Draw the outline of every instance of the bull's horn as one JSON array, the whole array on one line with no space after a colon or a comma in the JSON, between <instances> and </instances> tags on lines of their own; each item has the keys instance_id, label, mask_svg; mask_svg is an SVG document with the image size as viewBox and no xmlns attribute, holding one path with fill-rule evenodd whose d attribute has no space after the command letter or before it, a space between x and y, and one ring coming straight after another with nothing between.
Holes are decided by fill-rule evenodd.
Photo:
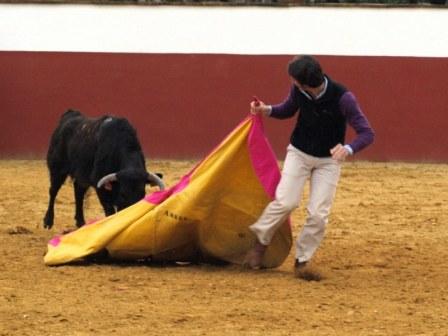
<instances>
[{"instance_id":1,"label":"bull's horn","mask_svg":"<svg viewBox=\"0 0 448 336\"><path fill-rule=\"evenodd\" d=\"M97 184L97 188L100 188L107 183L117 181L117 173L112 173L103 177L99 180Z\"/></svg>"},{"instance_id":2,"label":"bull's horn","mask_svg":"<svg viewBox=\"0 0 448 336\"><path fill-rule=\"evenodd\" d=\"M165 189L165 186L161 178L155 174L150 172L148 172L148 182L152 185L157 185L161 191Z\"/></svg>"}]
</instances>

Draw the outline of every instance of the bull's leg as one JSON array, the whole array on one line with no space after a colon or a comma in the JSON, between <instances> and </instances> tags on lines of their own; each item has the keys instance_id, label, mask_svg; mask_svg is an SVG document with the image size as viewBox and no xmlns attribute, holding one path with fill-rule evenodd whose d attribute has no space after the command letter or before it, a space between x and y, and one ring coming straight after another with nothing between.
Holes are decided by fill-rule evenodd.
<instances>
[{"instance_id":1,"label":"bull's leg","mask_svg":"<svg viewBox=\"0 0 448 336\"><path fill-rule=\"evenodd\" d=\"M110 199L110 194L109 196L110 191L106 191L102 189L96 189L97 195L102 206L104 210L106 216L109 216L115 213L116 211L113 205L112 206L112 202Z\"/></svg>"},{"instance_id":2,"label":"bull's leg","mask_svg":"<svg viewBox=\"0 0 448 336\"><path fill-rule=\"evenodd\" d=\"M44 218L44 228L51 229L53 225L54 221L54 205L56 197L58 192L65 180L68 174L60 174L58 175L50 172L50 182L51 184L49 190L49 203L47 211Z\"/></svg>"},{"instance_id":3,"label":"bull's leg","mask_svg":"<svg viewBox=\"0 0 448 336\"><path fill-rule=\"evenodd\" d=\"M85 223L84 215L83 210L83 202L85 194L88 188L82 185L80 185L75 179L74 183L75 203L76 207L75 212L75 216L76 226L79 227L83 226Z\"/></svg>"}]
</instances>

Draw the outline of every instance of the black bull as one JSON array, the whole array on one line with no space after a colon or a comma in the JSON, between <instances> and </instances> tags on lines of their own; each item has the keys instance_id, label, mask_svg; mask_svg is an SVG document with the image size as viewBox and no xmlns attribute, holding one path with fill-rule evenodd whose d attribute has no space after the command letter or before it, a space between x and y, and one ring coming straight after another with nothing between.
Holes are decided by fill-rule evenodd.
<instances>
[{"instance_id":1,"label":"black bull","mask_svg":"<svg viewBox=\"0 0 448 336\"><path fill-rule=\"evenodd\" d=\"M57 193L67 177L70 176L73 180L76 207L75 214L76 225L80 228L85 222L83 208L83 202L86 191L92 185L95 189L106 216L110 215L135 203L145 197L145 187L146 183L164 188L160 174L154 174L146 171L145 159L135 130L125 118L120 118L105 116L94 119L85 117L79 111L68 110L62 116L52 135L47 155L47 164L50 176L49 201L48 209L44 218L44 227L49 229L53 226L54 218L54 204Z\"/></svg>"}]
</instances>

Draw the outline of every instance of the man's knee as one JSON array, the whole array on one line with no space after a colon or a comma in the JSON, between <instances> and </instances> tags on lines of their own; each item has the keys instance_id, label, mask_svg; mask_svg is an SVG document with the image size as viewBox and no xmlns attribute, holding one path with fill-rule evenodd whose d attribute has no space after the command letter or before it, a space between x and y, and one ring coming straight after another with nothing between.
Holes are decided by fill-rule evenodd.
<instances>
[{"instance_id":1,"label":"man's knee","mask_svg":"<svg viewBox=\"0 0 448 336\"><path fill-rule=\"evenodd\" d=\"M327 223L328 221L328 214L316 211L315 212L311 211L308 210L307 223L307 225L312 226L323 229Z\"/></svg>"},{"instance_id":2,"label":"man's knee","mask_svg":"<svg viewBox=\"0 0 448 336\"><path fill-rule=\"evenodd\" d=\"M278 206L284 214L285 213L289 213L296 209L298 206L297 202L293 201L283 200L277 200L278 204Z\"/></svg>"}]
</instances>

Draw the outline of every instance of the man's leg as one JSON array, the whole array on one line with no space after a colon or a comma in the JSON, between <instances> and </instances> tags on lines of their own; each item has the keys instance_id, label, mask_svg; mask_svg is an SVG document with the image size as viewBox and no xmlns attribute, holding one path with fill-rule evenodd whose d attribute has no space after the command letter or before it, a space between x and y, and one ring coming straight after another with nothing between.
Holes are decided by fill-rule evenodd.
<instances>
[{"instance_id":1,"label":"man's leg","mask_svg":"<svg viewBox=\"0 0 448 336\"><path fill-rule=\"evenodd\" d=\"M255 247L250 251L246 257L246 262L250 268L260 268L261 260L265 251L276 231L294 209L299 205L299 201L302 194L304 185L310 174L310 166L307 162L309 157L296 149L290 144L284 164L281 179L277 187L276 192L275 199L269 203L258 220L248 228L255 233L257 240Z\"/></svg>"},{"instance_id":2,"label":"man's leg","mask_svg":"<svg viewBox=\"0 0 448 336\"><path fill-rule=\"evenodd\" d=\"M310 260L319 246L324 236L325 229L330 211L334 198L340 174L341 164L338 162L329 158L317 159L316 166L311 175L310 184L310 196L307 208L307 218L300 234L297 239L296 246L296 264L301 264Z\"/></svg>"}]
</instances>

